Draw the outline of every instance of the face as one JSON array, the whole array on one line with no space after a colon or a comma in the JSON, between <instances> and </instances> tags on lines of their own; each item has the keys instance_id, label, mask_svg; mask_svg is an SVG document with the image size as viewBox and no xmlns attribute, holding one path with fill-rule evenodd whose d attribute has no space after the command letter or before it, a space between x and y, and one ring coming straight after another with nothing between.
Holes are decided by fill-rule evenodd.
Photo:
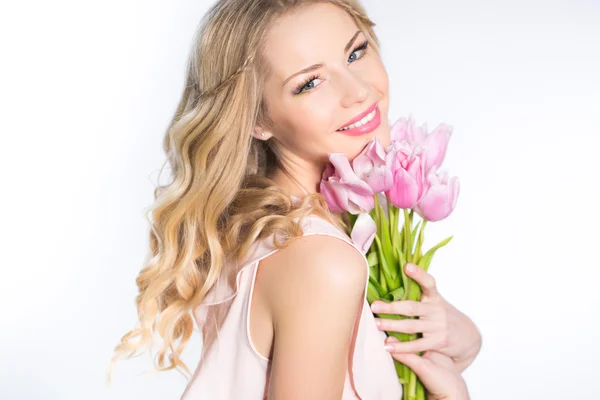
<instances>
[{"instance_id":1,"label":"face","mask_svg":"<svg viewBox=\"0 0 600 400\"><path fill-rule=\"evenodd\" d=\"M255 135L260 139L276 140L282 155L282 161L290 164L309 163L321 166L328 162L328 152L344 153L351 160L358 155L368 142L377 136L384 146L389 143L388 110L388 77L380 57L348 14L337 6L325 3L307 6L281 17L268 31L264 43L263 58L270 70L264 84L264 99L272 125L267 127L257 127ZM363 126L356 126L355 122L360 120ZM264 132L264 137L257 133Z\"/></svg>"}]
</instances>

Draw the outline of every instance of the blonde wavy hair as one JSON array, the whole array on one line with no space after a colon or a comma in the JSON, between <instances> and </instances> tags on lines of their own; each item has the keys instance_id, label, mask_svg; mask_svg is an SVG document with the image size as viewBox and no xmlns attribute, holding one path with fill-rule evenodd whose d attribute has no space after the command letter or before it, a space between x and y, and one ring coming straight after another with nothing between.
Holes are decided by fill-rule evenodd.
<instances>
[{"instance_id":1,"label":"blonde wavy hair","mask_svg":"<svg viewBox=\"0 0 600 400\"><path fill-rule=\"evenodd\" d=\"M255 139L251 133L256 124L268 126L270 122L264 102L261 84L269 69L261 58L263 38L270 25L283 14L314 3L331 3L347 11L377 52L380 44L372 29L374 25L357 0L220 0L212 7L201 22L188 60L185 90L165 135L163 145L171 172L171 182L165 185L158 184L154 191L155 200L148 212L150 253L136 280L138 291L136 302L139 322L135 328L124 335L114 351L107 373L107 383L110 383L113 367L119 358L129 358L152 343L154 332L159 335L163 343L154 359L155 370L162 371L181 368L191 377L190 371L180 357L194 330L193 311L216 284L226 263L240 264L255 240L274 234L281 235L283 241L274 240L277 248L283 248L291 238L304 235L300 226L303 216L315 213L348 232L349 221L330 212L322 195L318 193L310 194L296 204L268 177L277 168L286 171L278 161L279 153L275 142Z\"/></svg>"}]
</instances>

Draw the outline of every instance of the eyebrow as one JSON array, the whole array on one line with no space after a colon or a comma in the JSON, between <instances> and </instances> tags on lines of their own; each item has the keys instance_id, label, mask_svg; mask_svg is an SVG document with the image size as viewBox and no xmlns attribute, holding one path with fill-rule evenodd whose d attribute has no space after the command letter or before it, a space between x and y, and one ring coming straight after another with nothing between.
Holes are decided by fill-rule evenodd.
<instances>
[{"instance_id":1,"label":"eyebrow","mask_svg":"<svg viewBox=\"0 0 600 400\"><path fill-rule=\"evenodd\" d=\"M306 73L307 73L320 68L324 66L323 62L318 64L315 64L301 70L295 73L290 76L283 82L282 86L286 86L284 85L290 80L296 76ZM344 49L344 53L348 52L355 40L362 31L358 30L353 36L347 44Z\"/></svg>"}]
</instances>

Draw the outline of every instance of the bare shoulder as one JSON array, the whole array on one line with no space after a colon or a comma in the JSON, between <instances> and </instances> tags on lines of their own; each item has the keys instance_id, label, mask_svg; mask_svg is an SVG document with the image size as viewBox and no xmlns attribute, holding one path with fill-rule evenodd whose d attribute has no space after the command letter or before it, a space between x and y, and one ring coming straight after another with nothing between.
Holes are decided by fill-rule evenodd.
<instances>
[{"instance_id":1,"label":"bare shoulder","mask_svg":"<svg viewBox=\"0 0 600 400\"><path fill-rule=\"evenodd\" d=\"M327 289L332 295L334 291L344 292L344 296L355 297L362 294L366 284L366 267L364 256L354 247L340 238L318 234L312 234L292 239L286 248L280 250L261 262L261 278L265 284L266 295L281 305L279 297L296 291L316 295L320 290Z\"/></svg>"},{"instance_id":2,"label":"bare shoulder","mask_svg":"<svg viewBox=\"0 0 600 400\"><path fill-rule=\"evenodd\" d=\"M278 251L264 260L262 275L266 299L272 319L274 335L272 364L269 394L273 399L341 398L346 374L352 333L357 313L362 306L366 281L366 264L363 255L354 247L340 238L324 235L313 234L292 239L286 248Z\"/></svg>"}]
</instances>

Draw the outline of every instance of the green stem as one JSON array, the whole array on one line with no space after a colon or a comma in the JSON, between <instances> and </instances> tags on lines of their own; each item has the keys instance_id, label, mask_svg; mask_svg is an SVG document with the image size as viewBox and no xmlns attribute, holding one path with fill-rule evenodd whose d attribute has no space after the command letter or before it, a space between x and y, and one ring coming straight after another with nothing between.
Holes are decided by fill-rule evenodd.
<instances>
[{"instance_id":1,"label":"green stem","mask_svg":"<svg viewBox=\"0 0 600 400\"><path fill-rule=\"evenodd\" d=\"M409 400L416 400L417 377L417 376L411 369L409 376L408 390L409 394L408 396Z\"/></svg>"},{"instance_id":2,"label":"green stem","mask_svg":"<svg viewBox=\"0 0 600 400\"><path fill-rule=\"evenodd\" d=\"M411 242L412 242L411 237L412 233L410 217L407 209L403 209L404 213L405 222L404 224L406 245L406 249L405 254L407 258L407 262L411 262L413 258L412 259L412 255Z\"/></svg>"},{"instance_id":3,"label":"green stem","mask_svg":"<svg viewBox=\"0 0 600 400\"><path fill-rule=\"evenodd\" d=\"M384 257L382 244L377 234L376 234L374 238L376 245L379 259L380 271L379 282L383 288L386 293L390 290L392 281L390 275L389 266L387 265L386 258Z\"/></svg>"},{"instance_id":4,"label":"green stem","mask_svg":"<svg viewBox=\"0 0 600 400\"><path fill-rule=\"evenodd\" d=\"M416 394L417 400L427 400L426 398L426 394L424 386L421 380L417 378L417 385Z\"/></svg>"},{"instance_id":5,"label":"green stem","mask_svg":"<svg viewBox=\"0 0 600 400\"><path fill-rule=\"evenodd\" d=\"M389 204L389 200L388 202L386 197L386 202L388 206L388 213L390 224L389 228L390 232L391 241L394 245L396 243L395 240L396 236L393 228L394 224L394 214L393 209L390 209Z\"/></svg>"},{"instance_id":6,"label":"green stem","mask_svg":"<svg viewBox=\"0 0 600 400\"><path fill-rule=\"evenodd\" d=\"M406 251L404 254L407 264L413 261L412 253L410 243L412 242L411 237L412 233L410 223L410 217L407 209L403 209L404 215L404 225L405 245ZM405 279L405 293L406 299L410 299L409 295L410 295L412 287L417 284L411 278L407 276L402 276L406 278ZM402 271L404 271L405 265L401 265L400 267Z\"/></svg>"},{"instance_id":7,"label":"green stem","mask_svg":"<svg viewBox=\"0 0 600 400\"><path fill-rule=\"evenodd\" d=\"M407 276L403 267L405 265L406 261L401 249L400 246L396 246L398 247L395 247L396 253L398 254L399 264L399 268L401 281L403 286L405 290L402 300L406 300L408 295L408 276Z\"/></svg>"},{"instance_id":8,"label":"green stem","mask_svg":"<svg viewBox=\"0 0 600 400\"><path fill-rule=\"evenodd\" d=\"M400 237L399 239L400 233L400 232L398 228L399 216L399 209L389 202L390 204L390 208L394 217L392 225L390 228L393 236L393 242L396 246L397 245L401 244L401 241L399 244Z\"/></svg>"},{"instance_id":9,"label":"green stem","mask_svg":"<svg viewBox=\"0 0 600 400\"><path fill-rule=\"evenodd\" d=\"M408 392L406 388L408 387L411 370L405 365L401 363L394 359L394 363L398 378L403 387L403 399L408 397ZM409 340L410 335L408 334L397 332L390 332L386 331L386 335L394 337L401 342L405 342ZM407 319L403 316L393 314L393 319ZM379 318L388 314L382 314Z\"/></svg>"},{"instance_id":10,"label":"green stem","mask_svg":"<svg viewBox=\"0 0 600 400\"><path fill-rule=\"evenodd\" d=\"M380 212L378 196L376 195L374 195L375 205L374 210L375 208L375 214L376 218L375 219L377 227L377 230L379 233L380 229L381 219Z\"/></svg>"},{"instance_id":11,"label":"green stem","mask_svg":"<svg viewBox=\"0 0 600 400\"><path fill-rule=\"evenodd\" d=\"M379 211L378 221L380 222L377 227L377 232L379 235L380 241L382 245L382 254L386 259L389 269L390 277L394 283L399 281L395 266L397 262L392 250L393 248L393 243L390 234L390 229L388 220L391 215L388 209L388 218L386 218L383 208L379 202L378 195L375 198L376 203L376 207Z\"/></svg>"},{"instance_id":12,"label":"green stem","mask_svg":"<svg viewBox=\"0 0 600 400\"><path fill-rule=\"evenodd\" d=\"M423 220L421 226L421 228L419 232L419 236L417 241L416 254L416 261L419 262L422 256L422 246L424 242L424 232L427 221L428 220Z\"/></svg>"}]
</instances>

